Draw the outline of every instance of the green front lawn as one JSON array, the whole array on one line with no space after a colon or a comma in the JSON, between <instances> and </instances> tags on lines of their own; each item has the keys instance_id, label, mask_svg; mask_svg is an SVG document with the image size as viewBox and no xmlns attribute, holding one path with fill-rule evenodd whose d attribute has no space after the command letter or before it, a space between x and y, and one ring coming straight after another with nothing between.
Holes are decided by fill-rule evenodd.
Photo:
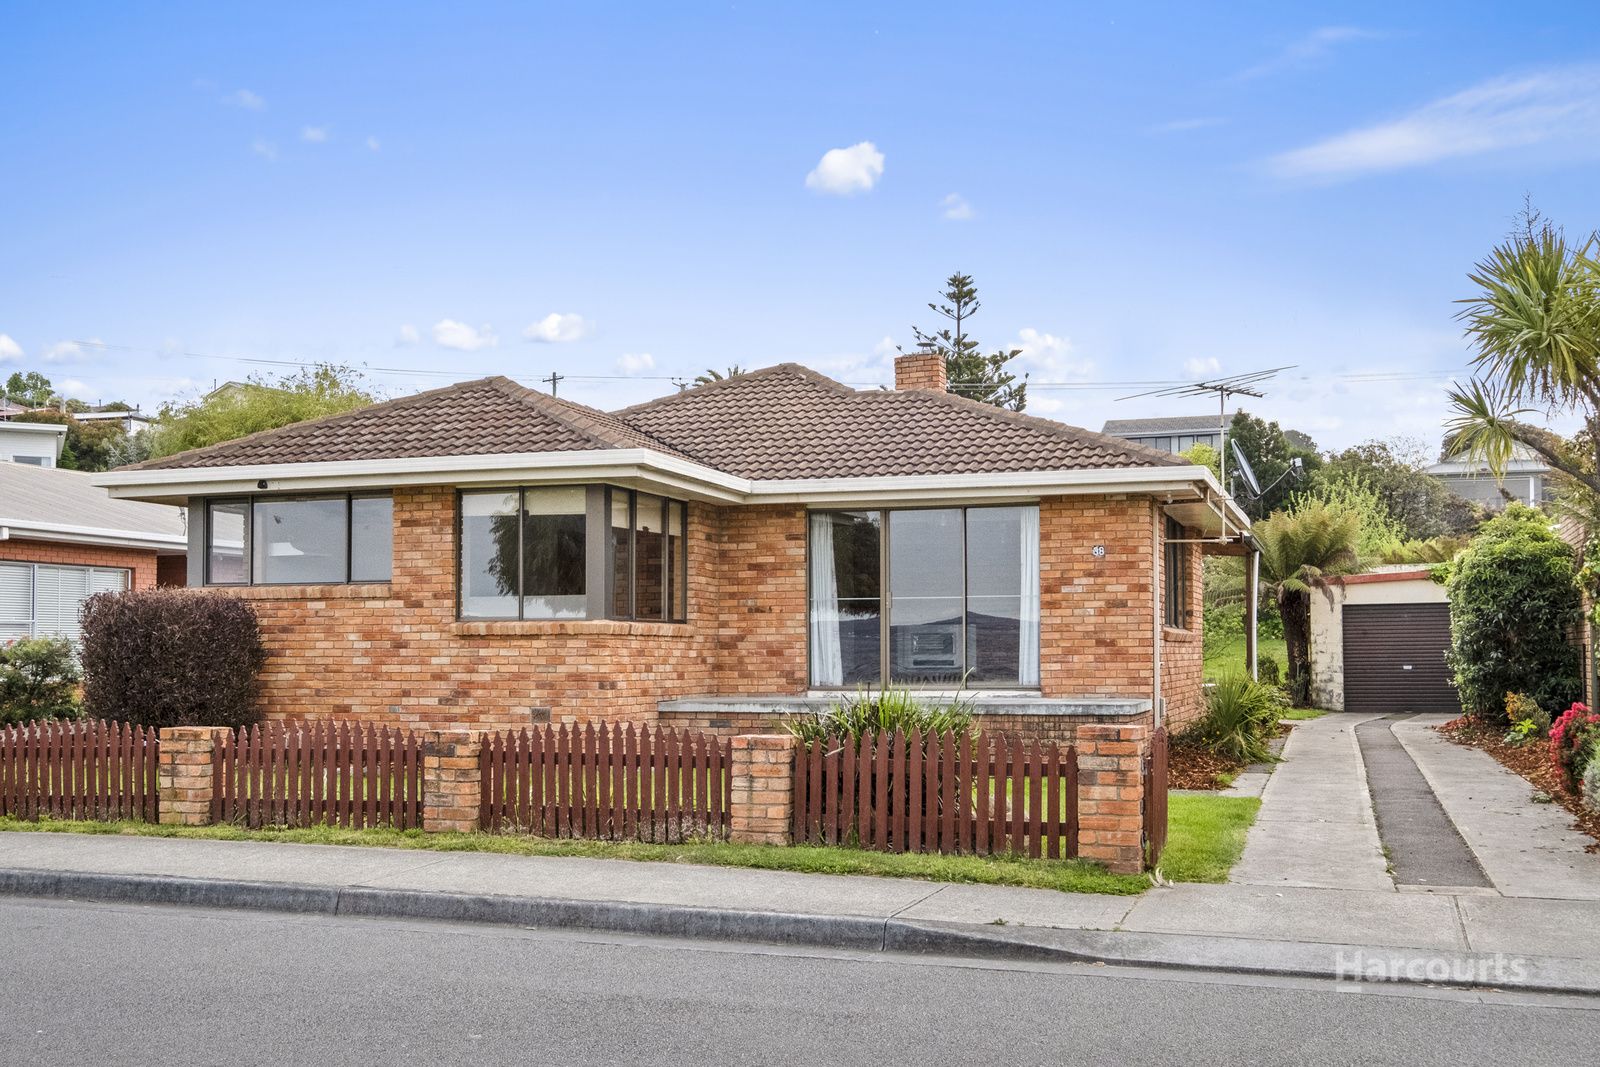
<instances>
[{"instance_id":1,"label":"green front lawn","mask_svg":"<svg viewBox=\"0 0 1600 1067\"><path fill-rule=\"evenodd\" d=\"M43 819L32 822L0 817L0 831L38 831L382 847L537 856L567 856L697 864L831 874L855 874L1125 895L1140 893L1151 885L1146 875L1115 875L1088 861L924 854L894 854L849 848L804 846L778 847L695 841L679 845L553 839L480 833L424 833L418 830L312 828L247 830L234 826L184 827L128 822L96 822ZM1172 881L1222 881L1242 847L1242 832L1253 819L1260 801L1248 798L1171 796L1169 840L1161 866L1165 876Z\"/></svg>"},{"instance_id":2,"label":"green front lawn","mask_svg":"<svg viewBox=\"0 0 1600 1067\"><path fill-rule=\"evenodd\" d=\"M1245 672L1247 667L1245 637L1241 634L1235 637L1205 641L1203 676L1206 681L1214 681L1227 674ZM1286 644L1283 639L1262 637L1258 643L1258 658L1269 655L1277 660L1281 672L1287 664Z\"/></svg>"}]
</instances>

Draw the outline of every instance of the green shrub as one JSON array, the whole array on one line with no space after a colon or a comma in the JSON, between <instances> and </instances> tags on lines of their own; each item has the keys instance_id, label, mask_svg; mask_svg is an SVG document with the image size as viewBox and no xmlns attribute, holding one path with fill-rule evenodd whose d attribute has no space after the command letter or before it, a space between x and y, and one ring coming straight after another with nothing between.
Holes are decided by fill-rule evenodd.
<instances>
[{"instance_id":1,"label":"green shrub","mask_svg":"<svg viewBox=\"0 0 1600 1067\"><path fill-rule=\"evenodd\" d=\"M785 729L803 743L840 739L856 740L863 736L919 729L925 734L950 732L958 736L972 732L974 719L971 701L958 698L930 703L922 701L906 689L886 688L880 691L863 690L814 715L788 717L784 723Z\"/></svg>"},{"instance_id":2,"label":"green shrub","mask_svg":"<svg viewBox=\"0 0 1600 1067\"><path fill-rule=\"evenodd\" d=\"M1282 696L1276 688L1253 680L1240 672L1223 677L1208 690L1206 715L1183 731L1178 743L1202 747L1221 757L1240 763L1262 762L1272 759L1269 742L1276 732L1276 724L1283 708Z\"/></svg>"},{"instance_id":3,"label":"green shrub","mask_svg":"<svg viewBox=\"0 0 1600 1067\"><path fill-rule=\"evenodd\" d=\"M26 723L38 720L76 717L79 712L77 694L81 673L71 642L61 638L38 637L17 639L0 646L0 724Z\"/></svg>"},{"instance_id":4,"label":"green shrub","mask_svg":"<svg viewBox=\"0 0 1600 1067\"><path fill-rule=\"evenodd\" d=\"M1272 655L1258 653L1257 662L1258 679L1261 684L1275 687L1282 686L1282 674L1280 662Z\"/></svg>"},{"instance_id":5,"label":"green shrub","mask_svg":"<svg viewBox=\"0 0 1600 1067\"><path fill-rule=\"evenodd\" d=\"M187 725L237 727L257 722L258 675L266 657L254 611L249 604L229 596L193 590L159 589L94 595L85 603L82 614L82 654L85 706L92 716L156 727Z\"/></svg>"},{"instance_id":6,"label":"green shrub","mask_svg":"<svg viewBox=\"0 0 1600 1067\"><path fill-rule=\"evenodd\" d=\"M1583 774L1581 792L1582 800L1585 806L1595 811L1600 811L1600 759L1596 759L1592 754Z\"/></svg>"},{"instance_id":7,"label":"green shrub","mask_svg":"<svg viewBox=\"0 0 1600 1067\"><path fill-rule=\"evenodd\" d=\"M1531 697L1524 694L1508 692L1505 697L1505 715L1509 728L1507 742L1519 744L1547 735L1551 726L1551 716Z\"/></svg>"},{"instance_id":8,"label":"green shrub","mask_svg":"<svg viewBox=\"0 0 1600 1067\"><path fill-rule=\"evenodd\" d=\"M1582 696L1580 657L1567 637L1579 621L1581 610L1573 549L1559 538L1541 513L1522 505L1514 505L1484 525L1469 547L1447 566L1451 621L1451 645L1447 655L1464 711L1488 725L1505 728L1505 694L1526 694L1551 716Z\"/></svg>"}]
</instances>

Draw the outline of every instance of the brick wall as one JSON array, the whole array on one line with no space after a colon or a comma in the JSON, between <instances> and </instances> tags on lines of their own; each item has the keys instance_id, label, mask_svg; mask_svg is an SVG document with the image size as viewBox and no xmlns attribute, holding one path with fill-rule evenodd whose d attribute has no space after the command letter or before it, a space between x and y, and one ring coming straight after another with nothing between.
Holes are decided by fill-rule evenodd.
<instances>
[{"instance_id":1,"label":"brick wall","mask_svg":"<svg viewBox=\"0 0 1600 1067\"><path fill-rule=\"evenodd\" d=\"M807 687L806 521L801 504L727 508L693 505L689 509L689 620L687 625L593 621L468 622L456 620L454 493L447 487L396 490L393 581L366 585L219 589L217 593L249 599L258 611L271 655L263 674L265 709L271 717L369 719L433 729L519 727L533 721L627 720L653 717L658 700L697 695L801 694ZM1041 503L1041 689L1046 696L1151 696L1153 677L1154 505L1144 498L1110 496L1049 498ZM988 728L1065 740L1075 724L998 716Z\"/></svg>"},{"instance_id":2,"label":"brick wall","mask_svg":"<svg viewBox=\"0 0 1600 1067\"><path fill-rule=\"evenodd\" d=\"M8 561L117 568L130 570L130 588L139 589L153 588L157 583L157 557L154 551L137 549L15 539L0 541L0 561Z\"/></svg>"}]
</instances>

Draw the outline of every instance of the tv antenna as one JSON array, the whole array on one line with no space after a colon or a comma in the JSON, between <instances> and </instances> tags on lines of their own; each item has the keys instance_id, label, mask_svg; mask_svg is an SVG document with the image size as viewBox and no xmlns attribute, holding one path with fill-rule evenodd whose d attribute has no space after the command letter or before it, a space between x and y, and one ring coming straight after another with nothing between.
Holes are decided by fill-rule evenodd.
<instances>
[{"instance_id":1,"label":"tv antenna","mask_svg":"<svg viewBox=\"0 0 1600 1067\"><path fill-rule=\"evenodd\" d=\"M1177 397L1198 396L1215 393L1218 398L1220 423L1223 439L1219 448L1219 479L1224 493L1227 493L1227 409L1229 396L1247 396L1260 398L1264 395L1259 386L1283 371L1293 369L1298 365L1287 365L1274 368L1185 384L1119 397L1117 401L1148 397Z\"/></svg>"}]
</instances>

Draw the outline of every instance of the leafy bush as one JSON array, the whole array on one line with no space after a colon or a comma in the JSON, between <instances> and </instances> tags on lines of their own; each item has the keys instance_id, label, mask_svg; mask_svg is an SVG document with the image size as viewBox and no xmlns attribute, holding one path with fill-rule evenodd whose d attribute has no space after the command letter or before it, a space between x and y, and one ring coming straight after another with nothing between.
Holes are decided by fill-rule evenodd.
<instances>
[{"instance_id":1,"label":"leafy bush","mask_svg":"<svg viewBox=\"0 0 1600 1067\"><path fill-rule=\"evenodd\" d=\"M877 692L863 690L823 711L811 715L787 718L784 724L786 730L803 743L841 739L857 740L863 736L919 729L925 734L950 732L958 736L972 732L974 719L971 701L959 698L933 703L923 702L906 689L886 688Z\"/></svg>"},{"instance_id":2,"label":"leafy bush","mask_svg":"<svg viewBox=\"0 0 1600 1067\"><path fill-rule=\"evenodd\" d=\"M1583 804L1592 810L1600 811L1600 759L1591 758L1583 775L1581 792Z\"/></svg>"},{"instance_id":3,"label":"leafy bush","mask_svg":"<svg viewBox=\"0 0 1600 1067\"><path fill-rule=\"evenodd\" d=\"M64 638L20 638L0 646L0 724L24 723L38 720L76 717L78 710L77 691L81 674L71 643Z\"/></svg>"},{"instance_id":4,"label":"leafy bush","mask_svg":"<svg viewBox=\"0 0 1600 1067\"><path fill-rule=\"evenodd\" d=\"M1573 703L1571 707L1557 719L1550 729L1549 749L1551 761L1565 776L1569 787L1576 790L1580 787L1589 766L1593 761L1596 742L1600 740L1600 716L1581 703Z\"/></svg>"},{"instance_id":5,"label":"leafy bush","mask_svg":"<svg viewBox=\"0 0 1600 1067\"><path fill-rule=\"evenodd\" d=\"M1446 656L1465 712L1492 726L1504 726L1505 694L1524 693L1551 715L1582 696L1580 654L1567 638L1582 614L1573 549L1559 538L1541 513L1522 505L1514 505L1485 525L1469 547L1447 566L1451 621L1451 646Z\"/></svg>"},{"instance_id":6,"label":"leafy bush","mask_svg":"<svg viewBox=\"0 0 1600 1067\"><path fill-rule=\"evenodd\" d=\"M1253 680L1241 673L1226 675L1208 690L1206 715L1186 728L1178 743L1202 747L1221 757L1240 763L1262 762L1272 759L1268 741L1275 735L1277 721L1283 709L1281 694L1277 689Z\"/></svg>"},{"instance_id":7,"label":"leafy bush","mask_svg":"<svg viewBox=\"0 0 1600 1067\"><path fill-rule=\"evenodd\" d=\"M1262 654L1258 652L1257 663L1258 680L1261 684L1275 687L1282 686L1282 668L1277 658L1269 654Z\"/></svg>"},{"instance_id":8,"label":"leafy bush","mask_svg":"<svg viewBox=\"0 0 1600 1067\"><path fill-rule=\"evenodd\" d=\"M1531 736L1546 736L1552 724L1551 715L1540 706L1535 699L1525 694L1509 692L1505 695L1505 712L1507 721L1514 725L1525 721L1531 723Z\"/></svg>"},{"instance_id":9,"label":"leafy bush","mask_svg":"<svg viewBox=\"0 0 1600 1067\"><path fill-rule=\"evenodd\" d=\"M84 605L82 616L82 659L85 676L85 708L93 716L156 727L185 725L240 726L257 722L258 675L266 657L255 613L248 603L223 595L190 590L158 589L93 595Z\"/></svg>"}]
</instances>

